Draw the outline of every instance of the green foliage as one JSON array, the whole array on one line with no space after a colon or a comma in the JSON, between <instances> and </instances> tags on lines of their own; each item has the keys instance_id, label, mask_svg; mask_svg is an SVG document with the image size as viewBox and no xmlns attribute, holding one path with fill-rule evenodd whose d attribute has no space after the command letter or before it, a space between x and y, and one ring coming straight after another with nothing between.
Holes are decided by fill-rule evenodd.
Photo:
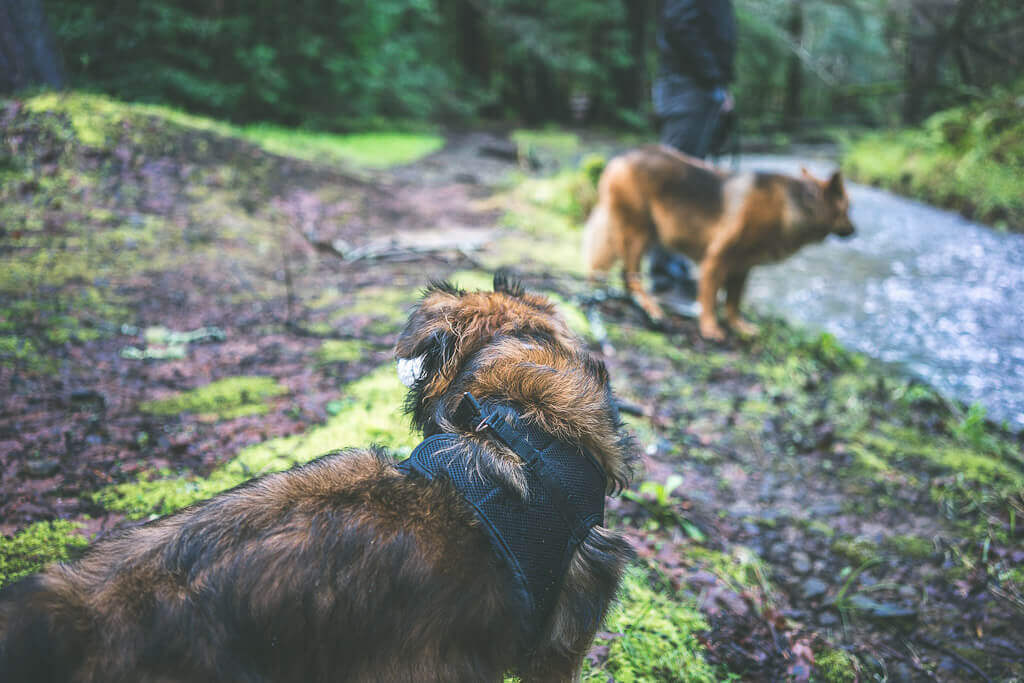
<instances>
[{"instance_id":1,"label":"green foliage","mask_svg":"<svg viewBox=\"0 0 1024 683\"><path fill-rule=\"evenodd\" d=\"M626 683L645 681L683 681L698 682L719 680L719 673L703 659L702 647L694 635L709 628L697 605L671 593L667 588L653 586L645 571L635 566L626 573L618 603L612 610L607 620L604 633L598 636L595 645L608 647L607 660L598 664L587 661L582 677L584 681L603 681L612 679Z\"/></svg>"},{"instance_id":2,"label":"green foliage","mask_svg":"<svg viewBox=\"0 0 1024 683\"><path fill-rule=\"evenodd\" d=\"M881 185L928 201L959 210L978 219L1024 230L1024 79L1012 86L976 103L939 112L926 120L920 128L866 135L849 145L842 164L854 179Z\"/></svg>"},{"instance_id":3,"label":"green foliage","mask_svg":"<svg viewBox=\"0 0 1024 683\"><path fill-rule=\"evenodd\" d=\"M441 148L444 141L439 135L410 133L370 133L343 135L279 127L268 124L258 124L243 128L242 135L258 144L269 152L321 162L350 162L367 168L383 168L412 162Z\"/></svg>"},{"instance_id":4,"label":"green foliage","mask_svg":"<svg viewBox=\"0 0 1024 683\"><path fill-rule=\"evenodd\" d=\"M0 587L37 571L50 562L68 560L75 550L83 548L87 545L86 539L74 532L82 525L65 520L35 522L10 538L0 537Z\"/></svg>"},{"instance_id":5,"label":"green foliage","mask_svg":"<svg viewBox=\"0 0 1024 683\"><path fill-rule=\"evenodd\" d=\"M265 413L268 409L265 403L267 398L287 393L287 389L281 385L273 377L255 376L239 376L221 379L201 387L166 398L142 403L139 407L140 411L156 415L175 415L185 412L200 414L213 414L225 420L244 415Z\"/></svg>"}]
</instances>

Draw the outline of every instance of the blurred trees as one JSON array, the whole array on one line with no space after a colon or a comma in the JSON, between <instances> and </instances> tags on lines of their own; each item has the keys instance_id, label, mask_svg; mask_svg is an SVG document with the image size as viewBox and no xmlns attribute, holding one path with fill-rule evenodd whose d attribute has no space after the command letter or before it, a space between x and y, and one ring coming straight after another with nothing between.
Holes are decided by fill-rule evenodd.
<instances>
[{"instance_id":1,"label":"blurred trees","mask_svg":"<svg viewBox=\"0 0 1024 683\"><path fill-rule=\"evenodd\" d=\"M339 128L365 126L375 118L449 120L480 116L530 122L585 120L610 124L644 126L649 120L649 85L655 66L651 46L659 1L653 0L379 0L42 0L63 52L69 78L75 86L97 89L134 99L168 102L235 120L272 120ZM937 108L966 101L1020 72L1024 53L1024 11L1019 0L734 0L741 30L735 98L747 126L797 128L812 123L888 124L919 119ZM0 0L0 7L37 5L41 0Z\"/></svg>"}]
</instances>

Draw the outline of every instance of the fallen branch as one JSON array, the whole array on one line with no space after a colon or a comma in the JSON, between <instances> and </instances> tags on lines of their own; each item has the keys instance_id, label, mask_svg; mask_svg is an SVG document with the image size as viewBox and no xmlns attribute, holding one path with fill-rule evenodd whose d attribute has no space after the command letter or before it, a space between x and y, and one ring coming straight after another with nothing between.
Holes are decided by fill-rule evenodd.
<instances>
[{"instance_id":1,"label":"fallen branch","mask_svg":"<svg viewBox=\"0 0 1024 683\"><path fill-rule=\"evenodd\" d=\"M318 240L310 242L319 251L334 255L349 263L365 260L388 261L397 261L414 260L424 255L452 252L464 255L481 250L485 245L489 236L484 235L474 239L467 239L461 236L458 240L428 242L424 244L406 244L396 240L380 241L354 248L339 240L332 241Z\"/></svg>"}]
</instances>

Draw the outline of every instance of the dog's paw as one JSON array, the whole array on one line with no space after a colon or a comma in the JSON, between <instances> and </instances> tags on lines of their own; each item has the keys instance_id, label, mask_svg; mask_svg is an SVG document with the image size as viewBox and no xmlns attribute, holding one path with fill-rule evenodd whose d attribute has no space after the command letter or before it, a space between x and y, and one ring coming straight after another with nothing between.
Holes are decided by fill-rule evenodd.
<instances>
[{"instance_id":1,"label":"dog's paw","mask_svg":"<svg viewBox=\"0 0 1024 683\"><path fill-rule=\"evenodd\" d=\"M716 323L700 322L700 333L703 338L710 341L723 341L725 338L725 334L721 327Z\"/></svg>"},{"instance_id":2,"label":"dog's paw","mask_svg":"<svg viewBox=\"0 0 1024 683\"><path fill-rule=\"evenodd\" d=\"M737 332L740 336L747 337L752 337L757 336L760 332L760 327L757 325L741 319L730 322L730 327Z\"/></svg>"}]
</instances>

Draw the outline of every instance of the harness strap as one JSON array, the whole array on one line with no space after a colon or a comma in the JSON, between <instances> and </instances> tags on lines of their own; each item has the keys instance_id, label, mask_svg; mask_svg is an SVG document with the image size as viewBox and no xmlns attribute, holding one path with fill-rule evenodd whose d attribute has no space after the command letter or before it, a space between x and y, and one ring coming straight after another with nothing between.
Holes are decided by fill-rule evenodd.
<instances>
[{"instance_id":1,"label":"harness strap","mask_svg":"<svg viewBox=\"0 0 1024 683\"><path fill-rule=\"evenodd\" d=\"M606 477L600 465L583 449L558 440L531 424L524 422L513 408L492 402L482 403L466 392L453 417L453 422L465 430L476 432L488 430L523 460L529 499L524 501L517 491L509 489L501 480L488 476L477 463L468 462L468 450L459 446L463 436L456 434L436 434L425 439L398 468L405 473L415 473L430 480L441 477L449 480L475 512L498 555L506 562L527 599L531 615L528 642L536 643L551 612L573 553L593 526L603 524Z\"/></svg>"}]
</instances>

